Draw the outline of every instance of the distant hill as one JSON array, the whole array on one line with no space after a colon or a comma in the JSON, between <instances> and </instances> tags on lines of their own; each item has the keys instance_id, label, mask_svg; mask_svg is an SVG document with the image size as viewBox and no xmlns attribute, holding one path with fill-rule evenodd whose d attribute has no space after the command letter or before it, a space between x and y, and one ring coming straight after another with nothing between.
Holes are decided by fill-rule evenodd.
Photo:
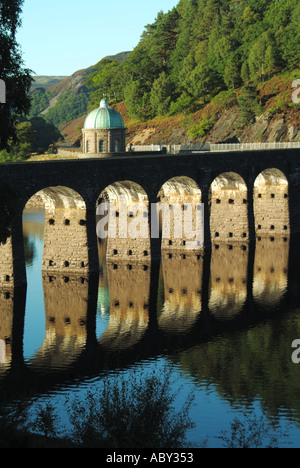
<instances>
[{"instance_id":1,"label":"distant hill","mask_svg":"<svg viewBox=\"0 0 300 468\"><path fill-rule=\"evenodd\" d=\"M34 81L32 85L32 89L41 88L47 88L52 86L67 78L66 76L45 76L39 75L34 77Z\"/></svg>"}]
</instances>

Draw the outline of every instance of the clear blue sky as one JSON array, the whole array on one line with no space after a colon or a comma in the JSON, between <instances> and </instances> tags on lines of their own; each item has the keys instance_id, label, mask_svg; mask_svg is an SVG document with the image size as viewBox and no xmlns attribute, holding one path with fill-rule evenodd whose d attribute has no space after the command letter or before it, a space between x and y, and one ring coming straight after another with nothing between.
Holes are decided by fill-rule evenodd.
<instances>
[{"instance_id":1,"label":"clear blue sky","mask_svg":"<svg viewBox=\"0 0 300 468\"><path fill-rule=\"evenodd\" d=\"M167 12L177 5L179 0L71 0L25 0L23 5L22 26L18 31L17 40L21 47L24 62L26 67L31 69L38 75L70 75L76 71L93 65L105 56L132 50L138 43L145 25L153 22L160 10Z\"/></svg>"}]
</instances>

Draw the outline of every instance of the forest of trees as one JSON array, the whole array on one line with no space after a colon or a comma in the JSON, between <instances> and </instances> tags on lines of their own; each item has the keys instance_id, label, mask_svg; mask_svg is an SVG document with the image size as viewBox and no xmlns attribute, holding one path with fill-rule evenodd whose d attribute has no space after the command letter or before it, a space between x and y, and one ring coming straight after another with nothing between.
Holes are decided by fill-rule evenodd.
<instances>
[{"instance_id":1,"label":"forest of trees","mask_svg":"<svg viewBox=\"0 0 300 468\"><path fill-rule=\"evenodd\" d=\"M200 108L222 91L245 87L246 101L259 83L287 69L299 68L300 58L300 4L298 0L180 0L177 6L167 13L160 12L154 23L146 26L139 43L124 62L102 60L98 65L98 70L91 75L86 83L93 91L89 110L97 105L103 93L115 102L125 100L130 118L146 120L158 115L173 115L186 110L194 111Z\"/></svg>"}]
</instances>

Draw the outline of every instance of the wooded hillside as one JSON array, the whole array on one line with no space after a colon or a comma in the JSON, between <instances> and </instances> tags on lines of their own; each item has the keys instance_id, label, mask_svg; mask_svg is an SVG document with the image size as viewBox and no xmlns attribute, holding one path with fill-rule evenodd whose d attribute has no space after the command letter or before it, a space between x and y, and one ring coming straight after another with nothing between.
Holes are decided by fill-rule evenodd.
<instances>
[{"instance_id":1,"label":"wooded hillside","mask_svg":"<svg viewBox=\"0 0 300 468\"><path fill-rule=\"evenodd\" d=\"M220 92L247 86L245 94L253 96L252 114L258 113L255 91L258 84L285 70L299 67L300 59L300 4L298 0L180 0L177 6L167 13L160 12L153 24L147 25L139 43L127 59L123 63L111 62L104 64L100 62L100 69L88 77L88 85L97 89L92 96L92 105L98 103L100 95L104 92L112 98L120 101L125 99L130 117L145 120L160 115L175 115L185 109L198 110ZM246 105L241 99L241 106Z\"/></svg>"}]
</instances>

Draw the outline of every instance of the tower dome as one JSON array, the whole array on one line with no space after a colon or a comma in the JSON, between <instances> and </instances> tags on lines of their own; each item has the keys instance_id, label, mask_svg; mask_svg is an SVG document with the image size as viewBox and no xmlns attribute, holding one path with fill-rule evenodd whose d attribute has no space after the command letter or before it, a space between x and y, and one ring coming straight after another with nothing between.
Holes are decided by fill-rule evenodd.
<instances>
[{"instance_id":1,"label":"tower dome","mask_svg":"<svg viewBox=\"0 0 300 468\"><path fill-rule=\"evenodd\" d=\"M124 128L124 122L122 116L114 109L110 107L106 99L105 98L100 101L100 107L90 112L86 118L84 125L84 129L109 129Z\"/></svg>"},{"instance_id":2,"label":"tower dome","mask_svg":"<svg viewBox=\"0 0 300 468\"><path fill-rule=\"evenodd\" d=\"M100 106L89 113L85 120L83 129L82 130L82 141L83 153L91 155L88 157L106 157L104 155L125 152L126 140L126 130L122 116L114 109L110 107L107 100L103 98L100 103Z\"/></svg>"}]
</instances>

